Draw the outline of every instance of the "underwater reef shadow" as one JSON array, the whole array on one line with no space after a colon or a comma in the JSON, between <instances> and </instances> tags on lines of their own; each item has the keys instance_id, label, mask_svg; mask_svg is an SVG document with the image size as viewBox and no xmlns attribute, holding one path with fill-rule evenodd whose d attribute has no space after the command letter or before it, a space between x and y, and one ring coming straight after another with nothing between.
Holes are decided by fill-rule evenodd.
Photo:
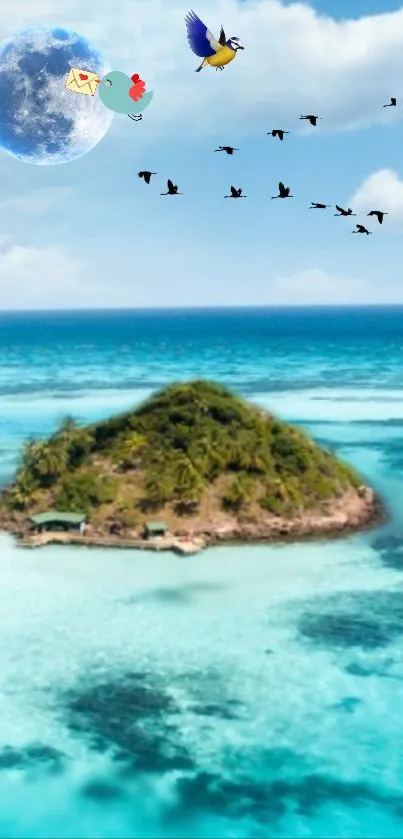
<instances>
[{"instance_id":1,"label":"underwater reef shadow","mask_svg":"<svg viewBox=\"0 0 403 839\"><path fill-rule=\"evenodd\" d=\"M100 679L99 675L88 676L57 697L58 714L72 735L86 743L89 749L99 754L107 754L116 766L117 774L121 776L140 775L161 775L172 772L191 772L197 770L194 754L195 745L186 744L183 723L186 714L186 727L194 718L194 729L201 731L203 727L246 718L244 703L228 695L225 679L216 667L211 670L176 672L162 677L158 674L126 671L112 677ZM103 794L103 778L99 783L82 794L100 798ZM105 796L116 794L106 789Z\"/></svg>"},{"instance_id":2,"label":"underwater reef shadow","mask_svg":"<svg viewBox=\"0 0 403 839\"><path fill-rule=\"evenodd\" d=\"M388 528L380 534L372 541L371 546L377 553L385 566L398 571L403 571L403 533L399 533L393 526Z\"/></svg>"},{"instance_id":3,"label":"underwater reef shadow","mask_svg":"<svg viewBox=\"0 0 403 839\"><path fill-rule=\"evenodd\" d=\"M124 770L146 773L160 773L176 770L189 770L194 768L194 760L184 741L182 731L183 713L194 715L194 724L197 728L202 719L229 721L244 718L244 704L228 694L226 681L217 667L205 671L195 670L177 671L164 677L151 673L126 671L112 677L100 679L98 675L84 678L69 690L58 696L58 712L69 730L76 737L87 742L89 748L99 753L110 752L112 759L120 764Z\"/></svg>"},{"instance_id":4,"label":"underwater reef shadow","mask_svg":"<svg viewBox=\"0 0 403 839\"><path fill-rule=\"evenodd\" d=\"M122 787L102 778L91 778L81 788L80 792L81 796L90 799L95 802L103 805L115 800L125 797L125 792Z\"/></svg>"},{"instance_id":5,"label":"underwater reef shadow","mask_svg":"<svg viewBox=\"0 0 403 839\"><path fill-rule=\"evenodd\" d=\"M175 770L191 769L195 764L182 740L180 727L173 717L179 711L175 702L167 690L144 681L144 673L124 673L119 678L98 682L86 681L66 693L62 698L63 715L70 731L87 742L90 748L100 753L110 752L114 761L119 762L126 771L160 773Z\"/></svg>"},{"instance_id":6,"label":"underwater reef shadow","mask_svg":"<svg viewBox=\"0 0 403 839\"><path fill-rule=\"evenodd\" d=\"M297 625L300 637L319 647L327 649L343 650L356 647L368 651L384 648L393 643L403 635L403 591L400 587L392 590L343 592L327 597L318 597L309 604L298 620Z\"/></svg>"},{"instance_id":7,"label":"underwater reef shadow","mask_svg":"<svg viewBox=\"0 0 403 839\"><path fill-rule=\"evenodd\" d=\"M16 770L25 771L40 768L52 773L59 773L64 770L67 759L67 755L50 746L34 742L22 747L16 747L9 745L3 746L0 750L0 771L9 770Z\"/></svg>"},{"instance_id":8,"label":"underwater reef shadow","mask_svg":"<svg viewBox=\"0 0 403 839\"><path fill-rule=\"evenodd\" d=\"M322 807L353 809L367 805L381 807L394 817L401 818L403 827L403 796L387 789L378 789L363 781L349 781L319 772L295 773L295 761L301 762L301 757L290 750L273 750L274 766L270 766L270 750L267 754L269 762L266 777L261 766L259 776L254 777L239 770L233 776L204 771L177 779L175 789L177 798L167 817L178 818L183 812L207 812L235 820L243 818L254 819L264 827L273 826L290 813L297 813L304 817L313 818ZM275 773L278 777L269 777Z\"/></svg>"},{"instance_id":9,"label":"underwater reef shadow","mask_svg":"<svg viewBox=\"0 0 403 839\"><path fill-rule=\"evenodd\" d=\"M69 730L86 741L91 749L109 755L116 765L115 778L93 779L83 786L81 794L104 806L125 793L124 780L140 783L142 777L149 777L151 781L168 775L172 794L158 805L163 808L166 826L179 824L200 813L235 820L243 818L256 821L257 828L272 826L292 811L309 818L324 806L351 808L368 805L381 807L403 821L403 797L388 789L375 788L364 781L346 781L315 769L317 762L288 748L265 748L249 745L235 746L207 759L214 769L206 768L206 756L201 757L197 746L186 743L186 728L181 728L181 709L169 691L158 684L156 676L127 672L110 680L91 682L87 679L63 696L63 711ZM351 712L357 702L351 696L344 709Z\"/></svg>"}]
</instances>

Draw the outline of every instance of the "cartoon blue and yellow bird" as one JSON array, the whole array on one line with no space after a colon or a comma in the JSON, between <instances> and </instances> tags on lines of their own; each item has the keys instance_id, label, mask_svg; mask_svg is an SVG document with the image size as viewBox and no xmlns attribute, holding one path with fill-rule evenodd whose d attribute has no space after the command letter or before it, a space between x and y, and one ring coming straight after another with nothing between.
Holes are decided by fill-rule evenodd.
<instances>
[{"instance_id":1,"label":"cartoon blue and yellow bird","mask_svg":"<svg viewBox=\"0 0 403 839\"><path fill-rule=\"evenodd\" d=\"M186 24L188 42L193 52L198 56L204 58L201 64L196 70L198 73L203 67L208 65L218 70L223 70L225 66L233 60L238 50L243 50L238 37L232 37L227 40L222 26L218 41L212 34L192 9L186 16L185 20Z\"/></svg>"}]
</instances>

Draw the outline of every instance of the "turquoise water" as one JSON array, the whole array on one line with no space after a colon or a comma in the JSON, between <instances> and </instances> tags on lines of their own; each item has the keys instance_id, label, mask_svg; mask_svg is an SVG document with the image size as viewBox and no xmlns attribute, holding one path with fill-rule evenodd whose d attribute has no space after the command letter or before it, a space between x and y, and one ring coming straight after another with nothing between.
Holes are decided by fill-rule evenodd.
<instances>
[{"instance_id":1,"label":"turquoise water","mask_svg":"<svg viewBox=\"0 0 403 839\"><path fill-rule=\"evenodd\" d=\"M280 547L218 548L193 558L67 548L24 553L7 535L0 535L0 836L15 839L174 837L314 837L403 837L403 739L401 713L403 698L403 480L403 309L271 311L2 315L0 319L0 480L6 482L14 471L22 438L47 434L67 411L86 421L137 403L153 389L175 379L199 375L217 379L306 429L351 462L383 493L392 515L387 528L344 540Z\"/></svg>"}]
</instances>

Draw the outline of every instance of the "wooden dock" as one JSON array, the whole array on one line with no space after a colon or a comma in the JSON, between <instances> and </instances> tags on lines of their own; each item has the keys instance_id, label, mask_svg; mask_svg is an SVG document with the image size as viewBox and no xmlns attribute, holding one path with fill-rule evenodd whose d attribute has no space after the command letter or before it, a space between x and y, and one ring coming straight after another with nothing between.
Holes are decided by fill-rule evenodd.
<instances>
[{"instance_id":1,"label":"wooden dock","mask_svg":"<svg viewBox=\"0 0 403 839\"><path fill-rule=\"evenodd\" d=\"M183 555L192 555L198 553L206 546L204 541L200 538L181 538L173 536L167 536L160 539L124 539L67 532L47 532L29 535L18 539L18 546L25 548L37 548L52 545L72 545L85 547L141 550L164 551L170 551Z\"/></svg>"}]
</instances>

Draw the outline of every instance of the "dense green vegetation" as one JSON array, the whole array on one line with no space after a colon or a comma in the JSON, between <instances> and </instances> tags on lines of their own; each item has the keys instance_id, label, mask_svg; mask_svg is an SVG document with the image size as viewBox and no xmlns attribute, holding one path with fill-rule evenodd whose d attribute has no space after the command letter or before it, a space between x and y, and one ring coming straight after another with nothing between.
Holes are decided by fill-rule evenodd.
<instances>
[{"instance_id":1,"label":"dense green vegetation","mask_svg":"<svg viewBox=\"0 0 403 839\"><path fill-rule=\"evenodd\" d=\"M291 515L339 495L349 486L358 487L361 481L350 468L313 443L306 434L261 411L220 385L206 381L172 385L157 393L135 410L86 427L80 426L71 417L64 420L59 429L46 441L30 440L24 447L15 481L3 494L2 505L10 510L33 512L48 506L118 518L125 527L133 526L152 510L163 509L175 515L190 515L202 510L208 498L209 508L238 516L253 509L280 515Z\"/></svg>"}]
</instances>

